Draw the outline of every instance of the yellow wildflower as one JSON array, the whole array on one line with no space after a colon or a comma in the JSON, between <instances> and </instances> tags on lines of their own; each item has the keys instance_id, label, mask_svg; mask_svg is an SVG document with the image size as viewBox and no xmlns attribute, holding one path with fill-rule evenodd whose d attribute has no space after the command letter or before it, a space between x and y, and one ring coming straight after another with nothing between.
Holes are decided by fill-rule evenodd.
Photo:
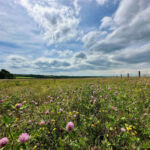
<instances>
[{"instance_id":1,"label":"yellow wildflower","mask_svg":"<svg viewBox=\"0 0 150 150\"><path fill-rule=\"evenodd\" d=\"M112 129L114 128L110 127L110 131L114 130Z\"/></svg>"},{"instance_id":2,"label":"yellow wildflower","mask_svg":"<svg viewBox=\"0 0 150 150\"><path fill-rule=\"evenodd\" d=\"M98 120L97 123L98 124L101 122Z\"/></svg>"},{"instance_id":3,"label":"yellow wildflower","mask_svg":"<svg viewBox=\"0 0 150 150\"><path fill-rule=\"evenodd\" d=\"M35 145L32 150L35 150L37 147L37 145Z\"/></svg>"},{"instance_id":4,"label":"yellow wildflower","mask_svg":"<svg viewBox=\"0 0 150 150\"><path fill-rule=\"evenodd\" d=\"M92 124L91 127L94 127L96 125Z\"/></svg>"},{"instance_id":5,"label":"yellow wildflower","mask_svg":"<svg viewBox=\"0 0 150 150\"><path fill-rule=\"evenodd\" d=\"M20 119L18 118L16 118L15 121L16 122Z\"/></svg>"},{"instance_id":6,"label":"yellow wildflower","mask_svg":"<svg viewBox=\"0 0 150 150\"><path fill-rule=\"evenodd\" d=\"M135 133L134 132L130 133L134 136L135 136Z\"/></svg>"},{"instance_id":7,"label":"yellow wildflower","mask_svg":"<svg viewBox=\"0 0 150 150\"><path fill-rule=\"evenodd\" d=\"M129 126L125 128L128 130L126 131L129 131L133 129Z\"/></svg>"},{"instance_id":8,"label":"yellow wildflower","mask_svg":"<svg viewBox=\"0 0 150 150\"><path fill-rule=\"evenodd\" d=\"M76 114L79 114L79 112L76 112Z\"/></svg>"},{"instance_id":9,"label":"yellow wildflower","mask_svg":"<svg viewBox=\"0 0 150 150\"><path fill-rule=\"evenodd\" d=\"M92 117L90 117L89 120L92 120Z\"/></svg>"},{"instance_id":10,"label":"yellow wildflower","mask_svg":"<svg viewBox=\"0 0 150 150\"><path fill-rule=\"evenodd\" d=\"M135 128L137 127L133 126L134 129L137 129Z\"/></svg>"},{"instance_id":11,"label":"yellow wildflower","mask_svg":"<svg viewBox=\"0 0 150 150\"><path fill-rule=\"evenodd\" d=\"M56 128L54 128L53 131L56 131Z\"/></svg>"},{"instance_id":12,"label":"yellow wildflower","mask_svg":"<svg viewBox=\"0 0 150 150\"><path fill-rule=\"evenodd\" d=\"M133 130L132 129L132 125L125 124L127 131Z\"/></svg>"},{"instance_id":13,"label":"yellow wildflower","mask_svg":"<svg viewBox=\"0 0 150 150\"><path fill-rule=\"evenodd\" d=\"M53 119L50 121L55 122L55 120Z\"/></svg>"},{"instance_id":14,"label":"yellow wildflower","mask_svg":"<svg viewBox=\"0 0 150 150\"><path fill-rule=\"evenodd\" d=\"M72 112L69 112L69 115L72 116Z\"/></svg>"}]
</instances>

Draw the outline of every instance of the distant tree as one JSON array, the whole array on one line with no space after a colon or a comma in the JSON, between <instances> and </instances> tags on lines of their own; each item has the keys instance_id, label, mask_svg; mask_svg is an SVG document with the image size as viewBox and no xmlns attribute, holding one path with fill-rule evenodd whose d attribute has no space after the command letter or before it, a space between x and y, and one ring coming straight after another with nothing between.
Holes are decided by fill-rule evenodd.
<instances>
[{"instance_id":1,"label":"distant tree","mask_svg":"<svg viewBox=\"0 0 150 150\"><path fill-rule=\"evenodd\" d=\"M1 69L0 74L0 79L11 79L15 78L13 74L12 74L8 71L4 69Z\"/></svg>"}]
</instances>

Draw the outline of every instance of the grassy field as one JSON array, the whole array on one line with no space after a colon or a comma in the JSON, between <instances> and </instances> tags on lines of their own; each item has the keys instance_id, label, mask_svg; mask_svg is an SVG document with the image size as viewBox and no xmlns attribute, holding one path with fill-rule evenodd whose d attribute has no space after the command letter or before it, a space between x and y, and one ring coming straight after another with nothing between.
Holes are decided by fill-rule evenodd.
<instances>
[{"instance_id":1,"label":"grassy field","mask_svg":"<svg viewBox=\"0 0 150 150\"><path fill-rule=\"evenodd\" d=\"M34 77L28 77L20 76L16 76L16 79L32 79Z\"/></svg>"},{"instance_id":2,"label":"grassy field","mask_svg":"<svg viewBox=\"0 0 150 150\"><path fill-rule=\"evenodd\" d=\"M146 149L150 148L150 78L143 78L139 79L135 78L103 78L101 79L67 79L65 80L61 79L57 80L39 79L32 79L0 80L0 139L7 137L8 141L1 144L2 150L18 150L22 149L33 150L90 150L105 150ZM27 133L30 137L21 141L19 137L23 133ZM71 121L75 125L71 127L73 131L68 131L67 123Z\"/></svg>"}]
</instances>

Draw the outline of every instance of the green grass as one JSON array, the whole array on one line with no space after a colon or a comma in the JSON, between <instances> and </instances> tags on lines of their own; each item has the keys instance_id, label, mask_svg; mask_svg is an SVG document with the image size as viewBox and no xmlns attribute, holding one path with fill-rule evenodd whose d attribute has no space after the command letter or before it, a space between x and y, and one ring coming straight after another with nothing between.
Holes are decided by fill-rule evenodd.
<instances>
[{"instance_id":1,"label":"green grass","mask_svg":"<svg viewBox=\"0 0 150 150\"><path fill-rule=\"evenodd\" d=\"M150 148L150 78L144 78L139 79L135 78L104 78L100 79L94 78L92 79L61 79L57 80L47 79L35 79L29 80L27 79L23 80L19 79L13 80L0 80L0 97L3 101L0 105L0 139L6 136L9 140L9 142L4 148L4 150L16 150L21 148L29 150L35 149L40 150L56 149L61 150L83 150L94 149L102 150L106 149L110 150L115 149L119 150L123 149L143 149ZM28 133L30 137L29 141L24 144L20 144L18 140L19 136L24 132ZM71 132L66 131L66 125L70 121L74 122L75 129ZM22 103L22 107L18 109L15 107L17 103ZM45 125L40 125L41 120L45 120ZM45 111L49 110L50 114L46 115ZM121 128L124 128L126 131L122 133ZM54 102L50 104L50 100L54 100Z\"/></svg>"},{"instance_id":2,"label":"green grass","mask_svg":"<svg viewBox=\"0 0 150 150\"><path fill-rule=\"evenodd\" d=\"M16 76L16 79L33 79L33 77L28 77L20 76Z\"/></svg>"}]
</instances>

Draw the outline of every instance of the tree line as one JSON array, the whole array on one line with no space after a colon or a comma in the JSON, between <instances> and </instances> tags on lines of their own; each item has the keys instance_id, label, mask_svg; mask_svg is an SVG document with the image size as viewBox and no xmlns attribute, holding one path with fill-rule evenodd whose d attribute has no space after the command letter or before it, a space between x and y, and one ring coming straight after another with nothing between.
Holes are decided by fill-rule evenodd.
<instances>
[{"instance_id":1,"label":"tree line","mask_svg":"<svg viewBox=\"0 0 150 150\"><path fill-rule=\"evenodd\" d=\"M0 74L0 79L12 79L16 77L8 71L4 69L1 69Z\"/></svg>"}]
</instances>

